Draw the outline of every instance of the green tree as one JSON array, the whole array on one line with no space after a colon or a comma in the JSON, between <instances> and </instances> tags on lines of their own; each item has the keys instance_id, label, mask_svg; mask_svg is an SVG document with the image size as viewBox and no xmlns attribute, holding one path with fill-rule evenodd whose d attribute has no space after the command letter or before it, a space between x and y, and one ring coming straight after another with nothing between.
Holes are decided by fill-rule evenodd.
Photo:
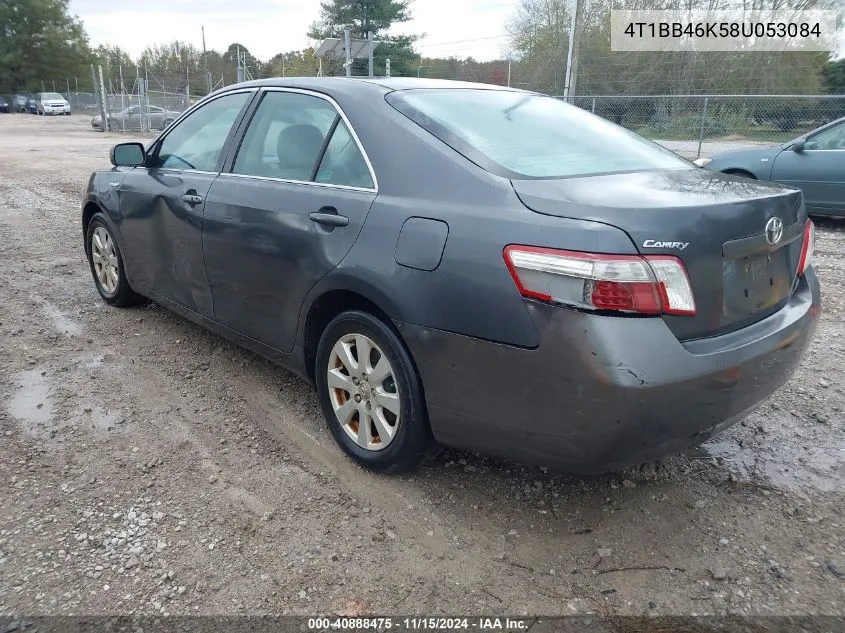
<instances>
[{"instance_id":1,"label":"green tree","mask_svg":"<svg viewBox=\"0 0 845 633\"><path fill-rule=\"evenodd\" d=\"M364 39L370 31L379 43L374 53L374 68L377 75L385 74L386 58L391 59L391 74L397 76L416 74L419 57L413 50L413 44L419 37L412 35L391 35L387 33L394 24L406 22L411 19L410 0L326 0L321 3L321 12L319 20L312 25L307 35L312 39L321 40L328 38L344 38L344 29L350 29L350 37ZM323 69L324 74L343 74L343 65L335 60L324 60ZM363 75L367 73L367 60L355 60L352 75Z\"/></svg>"},{"instance_id":2,"label":"green tree","mask_svg":"<svg viewBox=\"0 0 845 633\"><path fill-rule=\"evenodd\" d=\"M92 59L86 33L81 22L69 13L67 0L0 0L0 91L12 92L30 89L40 89L41 81L84 76L85 66Z\"/></svg>"},{"instance_id":3,"label":"green tree","mask_svg":"<svg viewBox=\"0 0 845 633\"><path fill-rule=\"evenodd\" d=\"M263 65L263 72L265 77L273 77L286 76L290 77L303 76L314 76L318 73L319 64L318 60L313 56L314 51L313 47L300 51L290 51L286 53L281 53L276 55Z\"/></svg>"},{"instance_id":4,"label":"green tree","mask_svg":"<svg viewBox=\"0 0 845 633\"><path fill-rule=\"evenodd\" d=\"M840 94L845 95L845 58L835 61L830 61L823 67L821 73L823 87L826 93L835 94Z\"/></svg>"}]
</instances>

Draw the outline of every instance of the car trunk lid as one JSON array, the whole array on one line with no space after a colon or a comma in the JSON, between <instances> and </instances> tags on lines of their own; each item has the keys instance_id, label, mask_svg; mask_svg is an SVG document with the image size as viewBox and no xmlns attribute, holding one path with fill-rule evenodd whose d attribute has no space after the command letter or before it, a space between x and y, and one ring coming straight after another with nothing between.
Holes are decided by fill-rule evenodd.
<instances>
[{"instance_id":1,"label":"car trunk lid","mask_svg":"<svg viewBox=\"0 0 845 633\"><path fill-rule=\"evenodd\" d=\"M793 291L801 252L806 215L800 191L741 178L716 174L698 169L611 174L559 179L516 180L511 183L524 205L538 213L602 222L626 231L642 255L672 255L680 258L686 267L695 297L697 313L693 316L663 316L664 320L680 340L711 336L743 327L768 316L782 307Z\"/></svg>"}]
</instances>

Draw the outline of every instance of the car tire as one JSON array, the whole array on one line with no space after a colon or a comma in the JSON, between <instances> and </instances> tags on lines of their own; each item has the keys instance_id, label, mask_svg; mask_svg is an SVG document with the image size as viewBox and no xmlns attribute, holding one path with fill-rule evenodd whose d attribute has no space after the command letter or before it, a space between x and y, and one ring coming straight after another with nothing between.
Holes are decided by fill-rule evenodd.
<instances>
[{"instance_id":1,"label":"car tire","mask_svg":"<svg viewBox=\"0 0 845 633\"><path fill-rule=\"evenodd\" d=\"M371 314L358 310L343 312L331 321L322 333L317 350L315 366L315 380L322 410L332 435L347 455L367 469L386 474L395 474L413 470L437 449L430 430L421 382L410 354L393 329ZM360 364L358 353L369 349L368 360ZM360 423L362 415L366 421L363 431Z\"/></svg>"},{"instance_id":2,"label":"car tire","mask_svg":"<svg viewBox=\"0 0 845 633\"><path fill-rule=\"evenodd\" d=\"M143 301L143 297L134 292L130 286L126 277L123 259L117 242L102 213L97 213L90 220L86 234L85 250L89 265L97 290L104 301L112 306L123 307L137 304Z\"/></svg>"}]
</instances>

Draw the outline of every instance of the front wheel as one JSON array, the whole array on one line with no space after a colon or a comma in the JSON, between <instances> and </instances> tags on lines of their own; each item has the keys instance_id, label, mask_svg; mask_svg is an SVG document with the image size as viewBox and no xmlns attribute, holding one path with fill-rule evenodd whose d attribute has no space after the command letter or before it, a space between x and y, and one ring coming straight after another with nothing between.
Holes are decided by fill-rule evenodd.
<instances>
[{"instance_id":1,"label":"front wheel","mask_svg":"<svg viewBox=\"0 0 845 633\"><path fill-rule=\"evenodd\" d=\"M111 231L108 226L102 213L98 213L93 216L89 224L86 235L86 253L97 290L105 302L120 307L138 304L143 299L132 290L126 278L122 255Z\"/></svg>"},{"instance_id":2,"label":"front wheel","mask_svg":"<svg viewBox=\"0 0 845 633\"><path fill-rule=\"evenodd\" d=\"M323 412L334 438L347 454L364 467L381 473L400 473L412 470L428 456L434 444L429 425L421 383L409 353L394 331L376 317L362 311L348 311L337 316L325 329L318 345L315 372L317 390Z\"/></svg>"}]
</instances>

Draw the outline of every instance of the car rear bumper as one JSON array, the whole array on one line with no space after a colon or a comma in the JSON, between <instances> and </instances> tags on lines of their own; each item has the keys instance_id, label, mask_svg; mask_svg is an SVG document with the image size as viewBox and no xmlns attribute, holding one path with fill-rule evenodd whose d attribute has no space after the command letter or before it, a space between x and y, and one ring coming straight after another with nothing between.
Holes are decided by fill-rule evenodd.
<instances>
[{"instance_id":1,"label":"car rear bumper","mask_svg":"<svg viewBox=\"0 0 845 633\"><path fill-rule=\"evenodd\" d=\"M414 357L422 377L433 433L441 443L581 473L601 472L656 459L700 443L742 419L790 377L813 337L821 307L818 281L810 269L785 308L755 324L719 337L680 343L661 319L601 316L533 302L527 303L541 335L541 343L536 349L523 349L401 323L400 330Z\"/></svg>"}]
</instances>

